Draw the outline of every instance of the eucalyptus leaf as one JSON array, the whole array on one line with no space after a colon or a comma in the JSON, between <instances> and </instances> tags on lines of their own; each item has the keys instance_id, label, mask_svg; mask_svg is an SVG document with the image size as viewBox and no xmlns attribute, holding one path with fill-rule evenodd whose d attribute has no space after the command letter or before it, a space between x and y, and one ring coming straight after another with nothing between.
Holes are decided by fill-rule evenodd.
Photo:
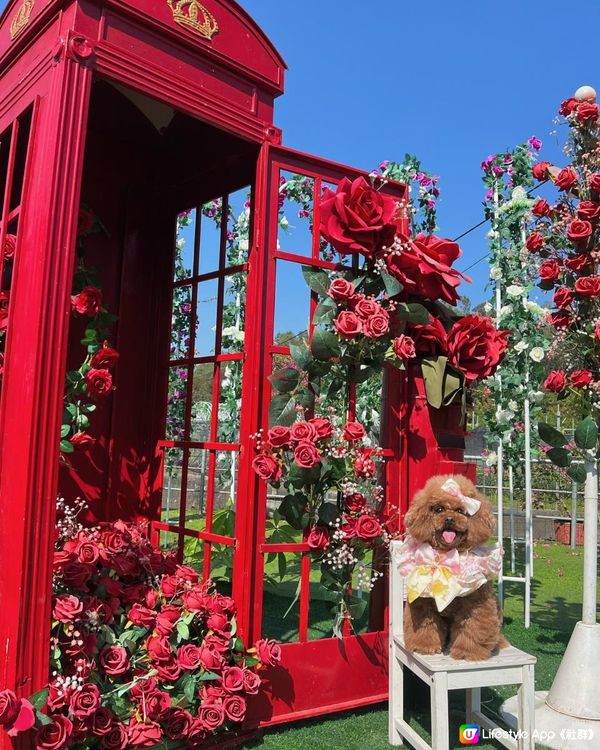
<instances>
[{"instance_id":1,"label":"eucalyptus leaf","mask_svg":"<svg viewBox=\"0 0 600 750\"><path fill-rule=\"evenodd\" d=\"M572 464L567 470L567 475L575 482L580 484L584 484L586 479L586 473L585 469L582 465L578 464Z\"/></svg>"},{"instance_id":2,"label":"eucalyptus leaf","mask_svg":"<svg viewBox=\"0 0 600 750\"><path fill-rule=\"evenodd\" d=\"M538 434L543 441L552 447L561 448L568 442L564 434L550 425L544 422L540 422L538 425Z\"/></svg>"},{"instance_id":3,"label":"eucalyptus leaf","mask_svg":"<svg viewBox=\"0 0 600 750\"><path fill-rule=\"evenodd\" d=\"M570 466L571 462L571 455L569 451L563 448L559 447L553 447L545 454L550 460L553 464L561 468L566 468Z\"/></svg>"},{"instance_id":4,"label":"eucalyptus leaf","mask_svg":"<svg viewBox=\"0 0 600 750\"><path fill-rule=\"evenodd\" d=\"M574 438L577 446L582 449L591 449L595 448L598 440L598 429L596 423L592 417L588 416L580 422L575 431Z\"/></svg>"}]
</instances>

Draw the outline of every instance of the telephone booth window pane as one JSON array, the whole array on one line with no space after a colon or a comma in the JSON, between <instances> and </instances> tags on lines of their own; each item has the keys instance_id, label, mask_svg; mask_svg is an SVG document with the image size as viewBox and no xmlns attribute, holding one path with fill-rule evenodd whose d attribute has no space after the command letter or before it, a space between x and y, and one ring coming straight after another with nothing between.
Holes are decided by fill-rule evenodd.
<instances>
[{"instance_id":1,"label":"telephone booth window pane","mask_svg":"<svg viewBox=\"0 0 600 750\"><path fill-rule=\"evenodd\" d=\"M263 605L263 636L273 638L282 643L298 642L299 638L299 615L300 609L297 593L300 581L301 555L295 552L273 552L265 555L265 563Z\"/></svg>"},{"instance_id":2,"label":"telephone booth window pane","mask_svg":"<svg viewBox=\"0 0 600 750\"><path fill-rule=\"evenodd\" d=\"M221 337L221 351L225 353L242 352L244 345L247 278L246 272L227 275L224 279L224 292Z\"/></svg>"},{"instance_id":3,"label":"telephone booth window pane","mask_svg":"<svg viewBox=\"0 0 600 750\"><path fill-rule=\"evenodd\" d=\"M278 260L276 268L275 318L274 333L274 343L278 345L289 345L289 341L295 338L300 337L309 330L310 292L302 273L302 267L299 263L295 263Z\"/></svg>"},{"instance_id":4,"label":"telephone booth window pane","mask_svg":"<svg viewBox=\"0 0 600 750\"><path fill-rule=\"evenodd\" d=\"M194 370L192 390L192 411L190 440L196 442L205 442L210 440L211 417L212 407L212 392L213 386L214 364L210 363L202 363L194 366Z\"/></svg>"},{"instance_id":5,"label":"telephone booth window pane","mask_svg":"<svg viewBox=\"0 0 600 750\"><path fill-rule=\"evenodd\" d=\"M191 450L187 472L186 501L184 524L185 528L197 531L206 529L206 509L210 490L209 481L209 464L210 458L209 451L203 450Z\"/></svg>"},{"instance_id":6,"label":"telephone booth window pane","mask_svg":"<svg viewBox=\"0 0 600 750\"><path fill-rule=\"evenodd\" d=\"M187 408L187 385L189 374L189 369L185 366L174 366L169 369L169 392L167 402L166 438L173 440L183 440L185 436L186 408Z\"/></svg>"},{"instance_id":7,"label":"telephone booth window pane","mask_svg":"<svg viewBox=\"0 0 600 750\"><path fill-rule=\"evenodd\" d=\"M174 277L175 282L191 279L194 274L194 262L196 238L196 209L192 209L182 212L177 218L177 227L176 238L177 248L175 260Z\"/></svg>"},{"instance_id":8,"label":"telephone booth window pane","mask_svg":"<svg viewBox=\"0 0 600 750\"><path fill-rule=\"evenodd\" d=\"M193 304L193 291L192 286L187 285L175 287L173 291L172 314L171 351L170 355L171 360L182 360L188 357L191 339Z\"/></svg>"},{"instance_id":9,"label":"telephone booth window pane","mask_svg":"<svg viewBox=\"0 0 600 750\"><path fill-rule=\"evenodd\" d=\"M279 202L279 221L277 239L277 249L284 252L311 257L313 253L313 234L312 229L314 208L313 203L314 180L304 175L281 170L280 175Z\"/></svg>"},{"instance_id":10,"label":"telephone booth window pane","mask_svg":"<svg viewBox=\"0 0 600 750\"><path fill-rule=\"evenodd\" d=\"M19 117L19 130L17 138L11 195L9 206L11 211L18 207L20 203L25 172L25 169L32 118L32 107L28 111Z\"/></svg>"},{"instance_id":11,"label":"telephone booth window pane","mask_svg":"<svg viewBox=\"0 0 600 750\"><path fill-rule=\"evenodd\" d=\"M220 370L221 379L219 397L217 441L224 443L238 443L240 438L240 422L242 375L242 361L228 361L221 363Z\"/></svg>"},{"instance_id":12,"label":"telephone booth window pane","mask_svg":"<svg viewBox=\"0 0 600 750\"><path fill-rule=\"evenodd\" d=\"M201 283L197 285L197 310L195 340L195 356L198 357L206 356L215 354L215 336L217 319L218 299L218 282L215 278Z\"/></svg>"},{"instance_id":13,"label":"telephone booth window pane","mask_svg":"<svg viewBox=\"0 0 600 750\"><path fill-rule=\"evenodd\" d=\"M201 275L219 270L220 263L221 233L222 199L218 199L202 205L202 220L200 236L200 246L199 269L198 273Z\"/></svg>"},{"instance_id":14,"label":"telephone booth window pane","mask_svg":"<svg viewBox=\"0 0 600 750\"><path fill-rule=\"evenodd\" d=\"M249 186L229 195L228 200L229 207L227 233L227 250L226 267L232 267L237 266L247 262L249 253L251 222L251 196Z\"/></svg>"},{"instance_id":15,"label":"telephone booth window pane","mask_svg":"<svg viewBox=\"0 0 600 750\"><path fill-rule=\"evenodd\" d=\"M0 135L0 218L4 218L3 215L4 200L6 189L6 185L8 174L8 167L12 136L13 128L12 125Z\"/></svg>"}]
</instances>

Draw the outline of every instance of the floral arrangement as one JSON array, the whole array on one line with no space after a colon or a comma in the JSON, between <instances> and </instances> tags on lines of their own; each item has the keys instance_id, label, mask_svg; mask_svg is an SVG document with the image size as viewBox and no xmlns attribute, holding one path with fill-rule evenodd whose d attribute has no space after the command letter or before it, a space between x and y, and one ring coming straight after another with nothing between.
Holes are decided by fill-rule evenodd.
<instances>
[{"instance_id":1,"label":"floral arrangement","mask_svg":"<svg viewBox=\"0 0 600 750\"><path fill-rule=\"evenodd\" d=\"M60 750L65 747L119 750L130 747L198 746L215 734L237 727L244 720L248 697L258 693L263 683L259 670L280 660L280 648L274 641L260 640L248 651L236 633L235 605L232 599L216 592L210 581L201 582L195 569L177 564L175 558L149 544L144 526L119 521L86 530L76 523L76 512L59 502L59 536L54 557L52 645L50 685L28 700L18 700L11 690L0 691L0 723L11 736L33 730L36 750Z\"/></svg>"},{"instance_id":2,"label":"floral arrangement","mask_svg":"<svg viewBox=\"0 0 600 750\"><path fill-rule=\"evenodd\" d=\"M590 450L596 449L600 414L600 373L598 363L600 359L600 276L598 272L600 233L600 136L599 110L595 90L585 85L561 104L559 112L570 129L565 151L571 162L560 169L543 160L534 166L533 173L539 179L551 179L558 192L556 203L550 204L545 200L538 200L533 209L536 219L535 227L527 239L527 248L540 257L539 280L541 288L552 294L553 309L546 318L553 336L549 357L560 355L569 366L549 372L544 382L545 391L555 394L559 400L569 397L578 400L583 418L575 430L574 441L570 443L561 432L544 423L539 423L539 435L550 446L546 455L554 464L564 469L574 481L585 482L586 472L582 464L572 462L578 458L586 459Z\"/></svg>"},{"instance_id":3,"label":"floral arrangement","mask_svg":"<svg viewBox=\"0 0 600 750\"><path fill-rule=\"evenodd\" d=\"M415 156L411 154L406 154L402 163L388 160L383 161L380 166L380 173L384 178L407 184L412 194L412 186L417 187L417 199L412 201L411 214L414 234L422 233L431 234L437 230L437 202L440 198L439 176L425 171L422 167L421 161Z\"/></svg>"}]
</instances>

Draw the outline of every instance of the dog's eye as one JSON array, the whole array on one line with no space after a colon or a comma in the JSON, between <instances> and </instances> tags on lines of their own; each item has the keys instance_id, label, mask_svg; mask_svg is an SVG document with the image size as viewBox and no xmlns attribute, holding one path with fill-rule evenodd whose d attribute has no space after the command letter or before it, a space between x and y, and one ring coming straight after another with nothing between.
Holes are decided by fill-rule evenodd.
<instances>
[{"instance_id":1,"label":"dog's eye","mask_svg":"<svg viewBox=\"0 0 600 750\"><path fill-rule=\"evenodd\" d=\"M438 505L433 507L433 512L438 513L440 513L444 511L444 507L440 505Z\"/></svg>"},{"instance_id":2,"label":"dog's eye","mask_svg":"<svg viewBox=\"0 0 600 750\"><path fill-rule=\"evenodd\" d=\"M466 515L465 510L461 508L457 508L456 510L459 514Z\"/></svg>"}]
</instances>

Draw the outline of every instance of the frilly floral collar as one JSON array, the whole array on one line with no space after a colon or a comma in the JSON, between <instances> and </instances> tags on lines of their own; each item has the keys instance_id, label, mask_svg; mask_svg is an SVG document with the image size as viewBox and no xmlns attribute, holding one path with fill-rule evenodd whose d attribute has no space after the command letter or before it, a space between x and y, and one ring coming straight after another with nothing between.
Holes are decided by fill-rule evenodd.
<instances>
[{"instance_id":1,"label":"frilly floral collar","mask_svg":"<svg viewBox=\"0 0 600 750\"><path fill-rule=\"evenodd\" d=\"M395 555L395 562L405 581L408 602L412 603L417 597L430 597L435 600L438 611L442 611L457 597L464 597L476 590L488 581L497 577L501 569L503 550L498 544L493 547L479 547L460 553L455 549L447 551L436 550L429 543L421 543L408 535Z\"/></svg>"}]
</instances>

